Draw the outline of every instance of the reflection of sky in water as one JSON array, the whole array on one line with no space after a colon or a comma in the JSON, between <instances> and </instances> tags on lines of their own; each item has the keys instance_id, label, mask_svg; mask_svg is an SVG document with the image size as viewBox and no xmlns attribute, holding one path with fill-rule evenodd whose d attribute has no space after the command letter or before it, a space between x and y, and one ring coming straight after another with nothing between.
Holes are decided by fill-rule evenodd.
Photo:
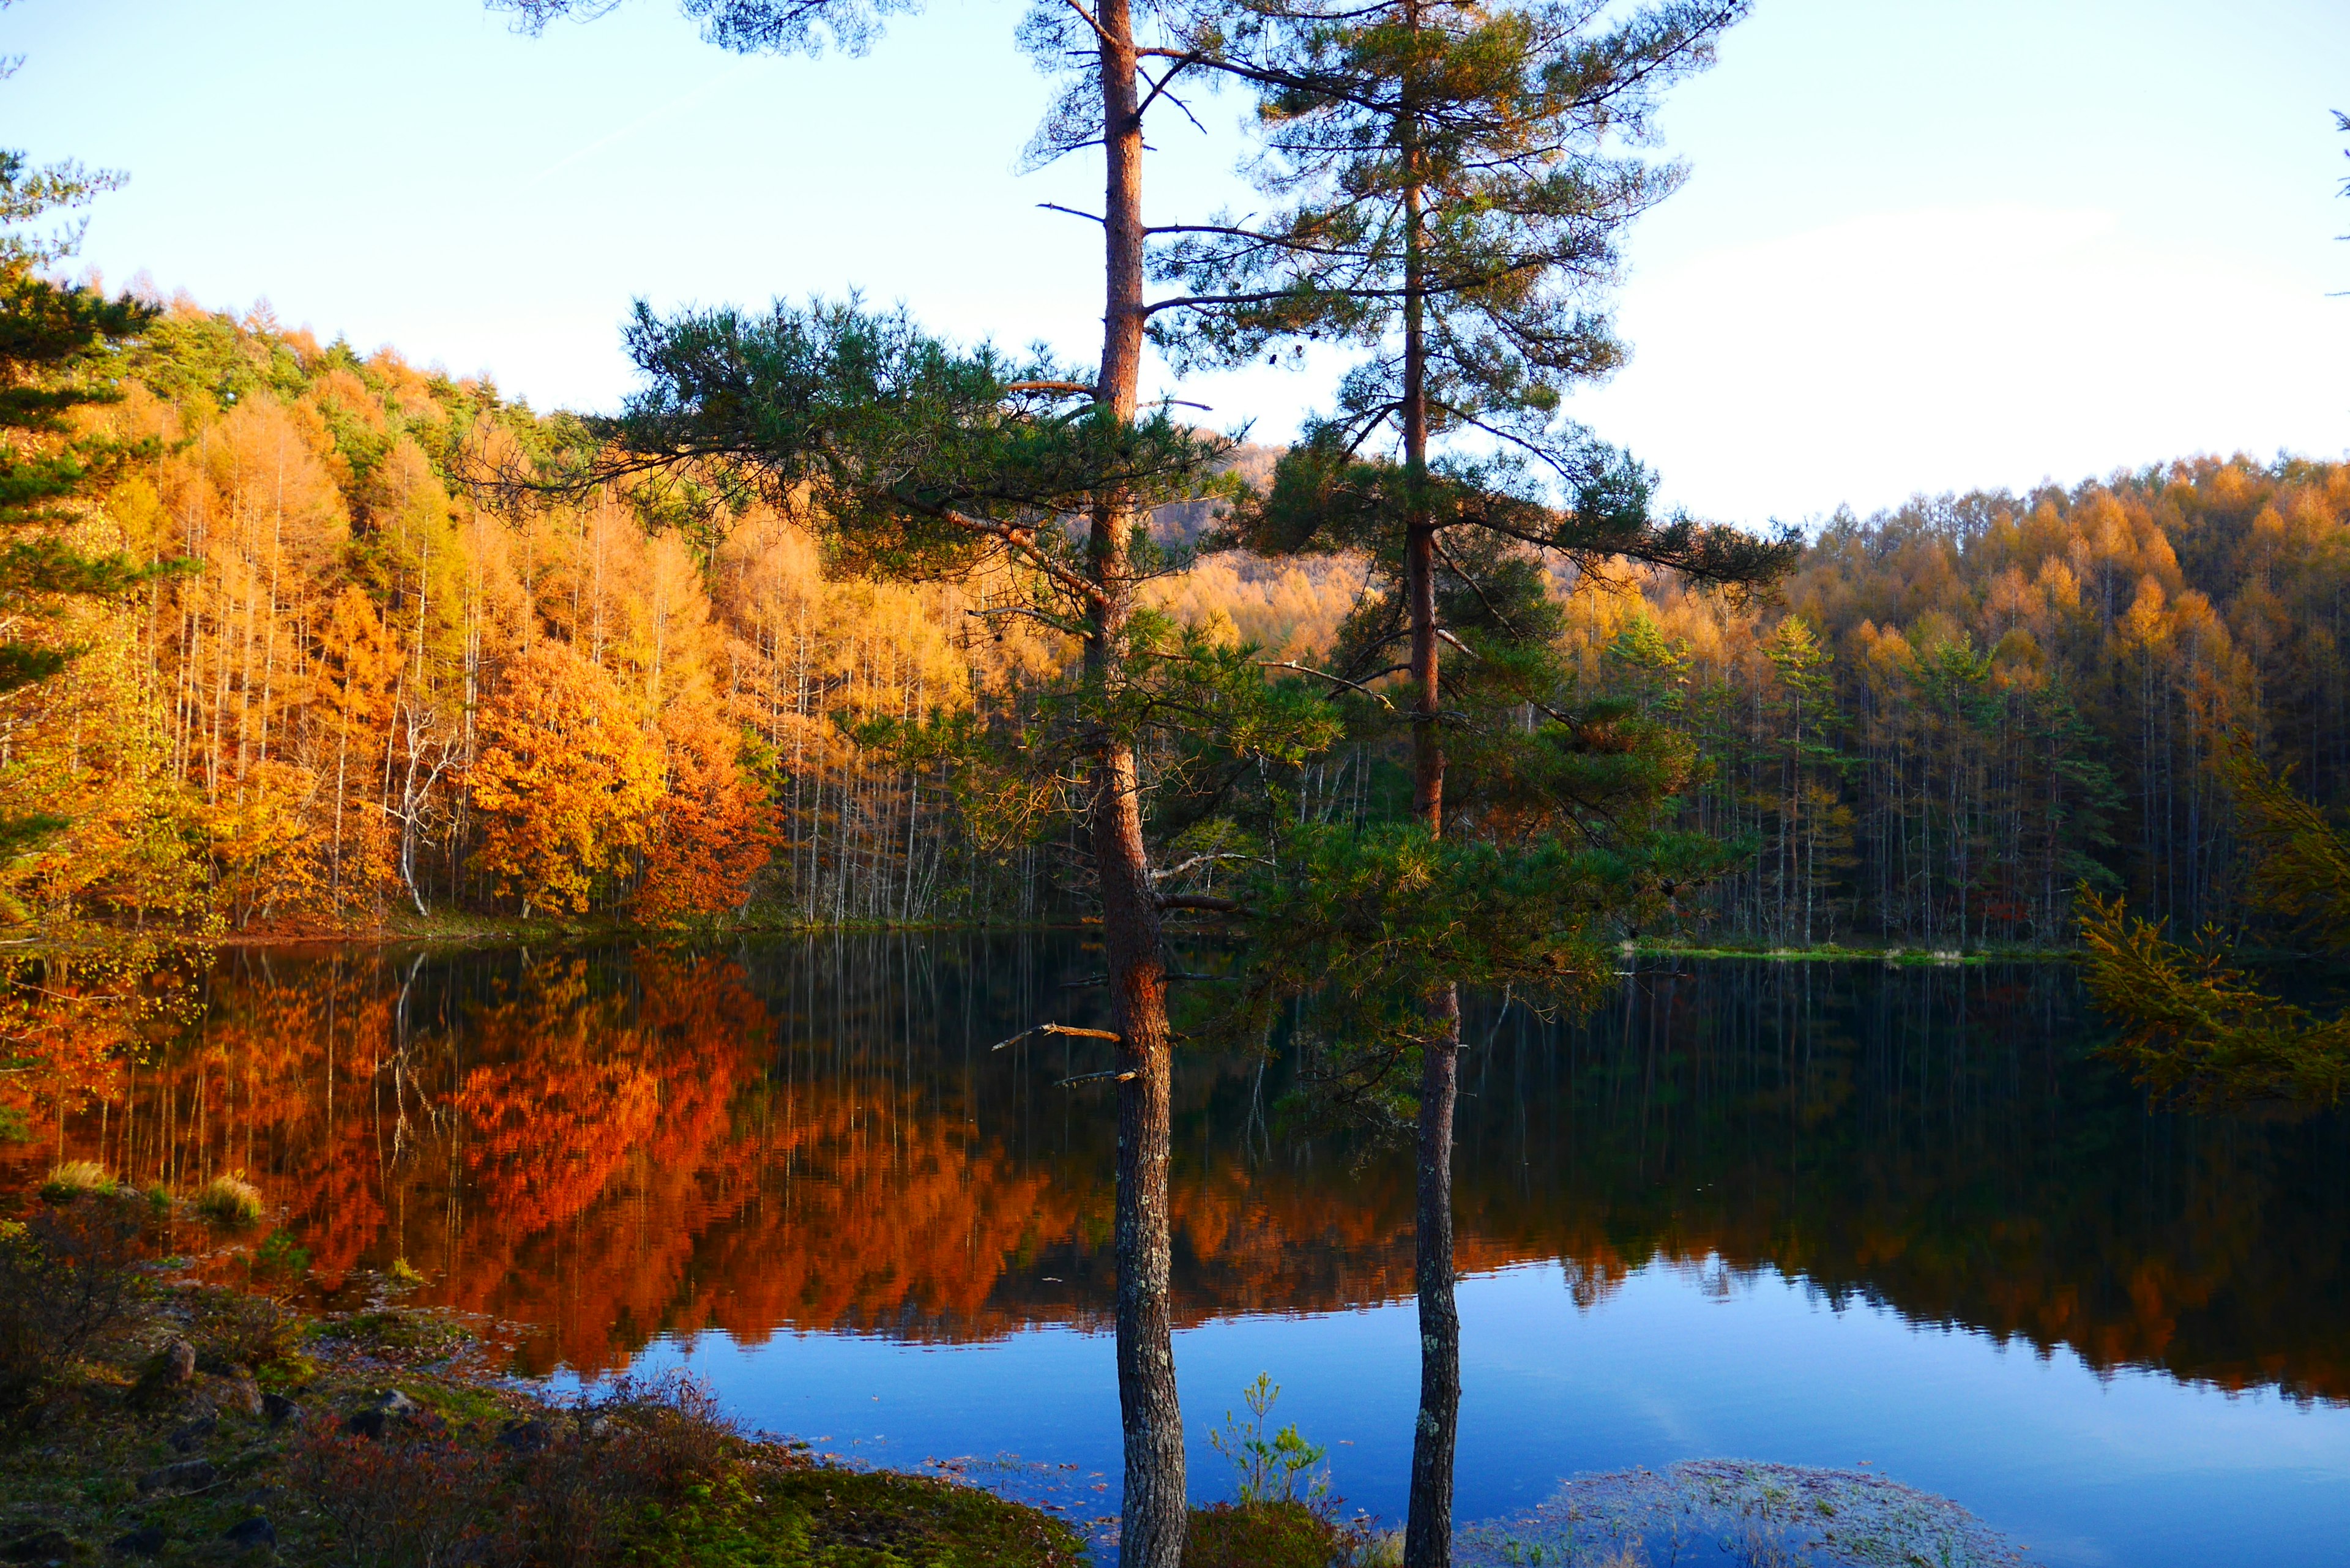
<instances>
[{"instance_id":1,"label":"reflection of sky in water","mask_svg":"<svg viewBox=\"0 0 2350 1568\"><path fill-rule=\"evenodd\" d=\"M2212 1120L2162 1115L2101 1062L2070 969L2048 965L1935 969L1674 961L1572 1023L1472 997L1456 1170L1468 1376L1460 1474L1463 1520L1509 1516L1544 1502L1564 1475L1708 1457L1878 1471L1962 1503L2061 1562L2178 1564L2350 1561L2350 1120ZM1112 1098L1055 1085L1100 1061L1069 1044L988 1046L1072 1005L1072 987L1100 966L1081 938L960 935L770 942L712 953L615 947L540 954L227 951L206 977L206 1022L127 1075L120 1107L88 1106L57 1142L0 1147L0 1190L29 1184L60 1154L161 1180L245 1168L312 1258L311 1299L355 1306L399 1259L427 1279L413 1299L525 1324L521 1366L601 1370L680 1355L679 1325L704 1325L693 1356L754 1420L887 1462L1014 1451L1050 1464L1058 1499L1083 1513L1111 1505L1117 1449L1110 1342L1067 1325L1106 1324L1112 1299ZM1409 1306L1345 1310L1409 1292L1413 1180L1406 1154L1273 1132L1295 1061L1183 1054L1176 1078L1174 1303L1201 1496L1229 1484L1204 1438L1260 1369L1288 1385L1279 1413L1331 1446L1341 1491L1389 1519L1401 1510L1419 1358ZM2337 1408L2195 1391L2178 1380L2324 1391ZM2059 1347L2051 1362L1979 1333L1908 1328L1911 1321L1974 1324ZM1835 1311L1774 1269L1881 1307Z\"/></svg>"},{"instance_id":2,"label":"reflection of sky in water","mask_svg":"<svg viewBox=\"0 0 2350 1568\"><path fill-rule=\"evenodd\" d=\"M2066 1351L2048 1360L1976 1334L1908 1327L1896 1314L1856 1304L1839 1313L1773 1272L1717 1297L1686 1271L1651 1265L1595 1309L1576 1311L1557 1267L1542 1264L1462 1282L1463 1383L1457 1515L1464 1524L1538 1504L1566 1475L1716 1456L1874 1471L1955 1500L2050 1563L2211 1568L2337 1562L2350 1539L2350 1409L2185 1386L2160 1374L2126 1372L2102 1380ZM712 1380L745 1419L873 1462L912 1467L930 1458L1007 1452L1055 1466L1074 1464L1072 1498L1103 1477L1103 1510L1115 1512L1118 1446L1110 1339L1046 1327L984 1345L920 1348L870 1337L787 1334L749 1349L717 1334L659 1342L641 1365L685 1363ZM1414 1312L1405 1303L1308 1318L1252 1317L1216 1322L1177 1335L1195 1497L1222 1495L1230 1474L1205 1438L1256 1372L1270 1370L1284 1388L1274 1416L1331 1447L1334 1486L1350 1503L1398 1518L1406 1494L1418 1369Z\"/></svg>"}]
</instances>

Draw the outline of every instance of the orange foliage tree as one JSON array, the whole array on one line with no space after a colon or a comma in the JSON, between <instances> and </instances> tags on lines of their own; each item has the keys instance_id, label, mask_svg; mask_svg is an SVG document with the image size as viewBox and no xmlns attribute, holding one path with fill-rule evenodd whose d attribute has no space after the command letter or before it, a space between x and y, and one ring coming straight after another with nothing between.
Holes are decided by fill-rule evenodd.
<instances>
[{"instance_id":1,"label":"orange foliage tree","mask_svg":"<svg viewBox=\"0 0 2350 1568\"><path fill-rule=\"evenodd\" d=\"M764 867L778 836L769 819L768 802L739 761L743 739L720 715L700 705L681 705L661 715L660 736L666 755L667 789L649 835L635 906L640 914L658 920L681 914L714 912L743 903L753 880Z\"/></svg>"},{"instance_id":2,"label":"orange foliage tree","mask_svg":"<svg viewBox=\"0 0 2350 1568\"><path fill-rule=\"evenodd\" d=\"M661 794L660 752L637 723L611 677L567 645L545 639L510 663L499 692L481 716L482 750L468 776L473 804L481 819L480 865L496 882L501 895L519 897L525 913L535 907L587 912L599 880L628 868L631 853L644 845Z\"/></svg>"}]
</instances>

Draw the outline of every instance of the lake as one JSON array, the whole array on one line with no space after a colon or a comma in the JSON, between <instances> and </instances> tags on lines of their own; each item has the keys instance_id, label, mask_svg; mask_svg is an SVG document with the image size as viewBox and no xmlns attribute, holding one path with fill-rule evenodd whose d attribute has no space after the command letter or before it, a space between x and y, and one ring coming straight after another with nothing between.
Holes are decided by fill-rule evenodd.
<instances>
[{"instance_id":1,"label":"lake","mask_svg":"<svg viewBox=\"0 0 2350 1568\"><path fill-rule=\"evenodd\" d=\"M1868 1470L1954 1500L2046 1563L2210 1567L2344 1561L2350 1544L2350 1122L2339 1116L2212 1120L2158 1112L2091 1052L2097 1030L2068 967L1648 961L1590 1017L1560 1020L1489 997L1468 1006L1457 1179L1464 1371L1457 1513L1463 1525L1533 1508L1572 1475L1714 1457ZM153 1050L118 1104L72 1119L63 1149L151 1181L242 1168L287 1216L258 1267L324 1305L356 1304L402 1259L425 1280L409 1297L519 1323L518 1369L568 1382L686 1365L748 1422L877 1464L1019 1455L1007 1488L1043 1483L1076 1518L1116 1512L1118 1452L1110 1343L1112 1091L1056 1081L1102 1065L1103 1043L1059 1038L989 1050L1034 1023L1098 1021L1097 957L1079 936L941 934L556 950L226 950L202 980L201 1023ZM1293 1126L1286 1060L1177 1054L1174 1191L1177 1352L1198 1499L1230 1495L1231 1473L1206 1438L1260 1370L1282 1385L1274 1416L1329 1447L1332 1486L1350 1505L1394 1520L1403 1511L1417 1379L1408 1152ZM21 1186L58 1157L56 1146L0 1149L0 1176Z\"/></svg>"}]
</instances>

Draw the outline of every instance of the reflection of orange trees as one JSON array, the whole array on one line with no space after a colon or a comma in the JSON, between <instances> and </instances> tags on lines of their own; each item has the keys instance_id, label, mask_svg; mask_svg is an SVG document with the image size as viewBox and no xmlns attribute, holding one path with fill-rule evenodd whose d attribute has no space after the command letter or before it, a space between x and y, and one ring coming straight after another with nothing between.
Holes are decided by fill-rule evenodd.
<instances>
[{"instance_id":1,"label":"reflection of orange trees","mask_svg":"<svg viewBox=\"0 0 2350 1568\"><path fill-rule=\"evenodd\" d=\"M961 1116L944 1112L920 1091L886 1078L823 1079L778 1090L763 1108L755 1156L759 1182L697 1258L698 1286L688 1317L756 1342L778 1326L886 1330L920 1337L977 1337L1007 1332L1023 1320L993 1298L1007 1264L1076 1229L1076 1194L1044 1168L1022 1166Z\"/></svg>"},{"instance_id":2,"label":"reflection of orange trees","mask_svg":"<svg viewBox=\"0 0 2350 1568\"><path fill-rule=\"evenodd\" d=\"M548 1328L558 1354L577 1366L598 1370L617 1364L647 1327L660 1324L688 1272L695 1237L709 1220L699 1195L713 1167L723 1166L733 1104L766 1033L764 1013L731 963L639 954L619 984L577 959L537 964L513 993L471 1013L480 1066L470 1071L453 1100L463 1119L465 1189L452 1200L465 1224L407 1238L442 1298Z\"/></svg>"},{"instance_id":3,"label":"reflection of orange trees","mask_svg":"<svg viewBox=\"0 0 2350 1568\"><path fill-rule=\"evenodd\" d=\"M104 1123L123 1096L129 1061L145 1046L182 1025L196 1008L184 971L161 962L154 947L139 939L119 939L75 950L0 960L0 1170L31 1162L46 1148L49 1156L63 1158L72 1118L94 1111Z\"/></svg>"},{"instance_id":4,"label":"reflection of orange trees","mask_svg":"<svg viewBox=\"0 0 2350 1568\"><path fill-rule=\"evenodd\" d=\"M663 1329L718 1328L754 1342L779 1328L864 1330L917 1339L989 1338L1035 1322L1102 1324L1113 1289L1107 1247L1113 1126L1105 1105L1050 1085L1062 1067L997 1058L965 1064L905 1041L926 1027L885 963L827 955L771 1014L733 961L641 952L527 961L494 954L442 962L233 953L205 981L212 1012L201 1037L156 1046L54 1132L54 1101L35 1096L43 1142L0 1151L19 1183L63 1155L187 1189L224 1169L246 1168L306 1249L323 1289L404 1256L432 1281L426 1296L542 1326L532 1362L608 1370ZM2063 1108L2022 1090L2042 1070L1996 1053L2028 1001L1969 981L1983 1037L1902 1078L1877 1050L1820 1027L1800 1064L1725 1020L1771 1017L1753 996L1687 979L1688 1015L1659 1007L1658 1030L1529 1042L1517 1091L1498 1042L1490 1094L1469 1104L1458 1189L1464 1269L1557 1259L1584 1305L1651 1262L1721 1275L1769 1269L1887 1304L1913 1322L1951 1324L2184 1377L2350 1398L2350 1328L2338 1313L2344 1262L2311 1206L2350 1201L2314 1129L2151 1122L2126 1088L2101 1101L2094 1079L2066 1078ZM1235 1151L1250 1074L1194 1061L1179 1081L1186 1131L1174 1177L1177 1305L1187 1324L1233 1313L1339 1310L1409 1295L1411 1190L1407 1159L1354 1162L1328 1145Z\"/></svg>"},{"instance_id":5,"label":"reflection of orange trees","mask_svg":"<svg viewBox=\"0 0 2350 1568\"><path fill-rule=\"evenodd\" d=\"M660 1114L660 1087L640 1033L628 1026L625 997L588 998L585 961L575 960L541 966L521 995L476 1012L477 1051L487 1062L467 1073L454 1102L469 1126L465 1162L491 1224L503 1231L529 1233L571 1220L605 1190L616 1170L647 1137Z\"/></svg>"}]
</instances>

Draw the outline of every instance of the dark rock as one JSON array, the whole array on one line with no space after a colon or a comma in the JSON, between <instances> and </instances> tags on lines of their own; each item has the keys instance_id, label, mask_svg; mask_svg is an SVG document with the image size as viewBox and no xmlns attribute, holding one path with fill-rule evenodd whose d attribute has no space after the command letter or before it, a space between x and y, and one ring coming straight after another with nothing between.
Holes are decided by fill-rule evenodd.
<instances>
[{"instance_id":1,"label":"dark rock","mask_svg":"<svg viewBox=\"0 0 2350 1568\"><path fill-rule=\"evenodd\" d=\"M192 1346L185 1339L172 1338L145 1365L139 1381L138 1392L148 1399L165 1397L191 1388L196 1375L196 1356Z\"/></svg>"},{"instance_id":2,"label":"dark rock","mask_svg":"<svg viewBox=\"0 0 2350 1568\"><path fill-rule=\"evenodd\" d=\"M230 1527L224 1534L224 1539L242 1548L274 1547L277 1544L277 1536L271 1521L265 1516L256 1515Z\"/></svg>"},{"instance_id":3,"label":"dark rock","mask_svg":"<svg viewBox=\"0 0 2350 1568\"><path fill-rule=\"evenodd\" d=\"M298 1402L286 1396L273 1392L261 1396L261 1411L274 1427L290 1421L298 1427L304 1420L304 1410Z\"/></svg>"},{"instance_id":4,"label":"dark rock","mask_svg":"<svg viewBox=\"0 0 2350 1568\"><path fill-rule=\"evenodd\" d=\"M526 1455L536 1453L546 1448L552 1440L552 1431L544 1420L532 1418L510 1420L502 1427L494 1440L500 1446L518 1454Z\"/></svg>"},{"instance_id":5,"label":"dark rock","mask_svg":"<svg viewBox=\"0 0 2350 1568\"><path fill-rule=\"evenodd\" d=\"M385 1391L368 1406L349 1416L345 1422L346 1430L357 1435L380 1438L397 1428L427 1424L428 1413L424 1407L400 1391L394 1389Z\"/></svg>"},{"instance_id":6,"label":"dark rock","mask_svg":"<svg viewBox=\"0 0 2350 1568\"><path fill-rule=\"evenodd\" d=\"M126 1533L109 1543L109 1551L117 1555L153 1556L161 1552L167 1540L166 1532L160 1526L149 1524Z\"/></svg>"},{"instance_id":7,"label":"dark rock","mask_svg":"<svg viewBox=\"0 0 2350 1568\"><path fill-rule=\"evenodd\" d=\"M191 1453L213 1435L217 1428L217 1414L207 1411L193 1417L171 1432L166 1440L174 1450L183 1454Z\"/></svg>"},{"instance_id":8,"label":"dark rock","mask_svg":"<svg viewBox=\"0 0 2350 1568\"><path fill-rule=\"evenodd\" d=\"M78 1542L60 1530L50 1528L36 1531L0 1547L0 1557L11 1562L30 1563L67 1558L74 1554Z\"/></svg>"},{"instance_id":9,"label":"dark rock","mask_svg":"<svg viewBox=\"0 0 2350 1568\"><path fill-rule=\"evenodd\" d=\"M176 1491L198 1490L211 1486L217 1478L217 1469L209 1460L192 1459L162 1467L141 1475L137 1480L137 1490L142 1494L159 1491Z\"/></svg>"}]
</instances>

